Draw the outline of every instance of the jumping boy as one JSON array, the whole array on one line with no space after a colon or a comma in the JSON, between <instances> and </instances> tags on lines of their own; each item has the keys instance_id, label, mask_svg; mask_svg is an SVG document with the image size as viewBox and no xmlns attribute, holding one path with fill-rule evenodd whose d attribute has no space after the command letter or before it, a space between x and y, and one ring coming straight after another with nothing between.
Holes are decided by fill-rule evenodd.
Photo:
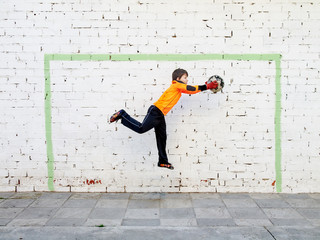
<instances>
[{"instance_id":1,"label":"jumping boy","mask_svg":"<svg viewBox=\"0 0 320 240\"><path fill-rule=\"evenodd\" d=\"M153 128L155 129L156 139L158 151L159 158L158 167L162 167L170 169L174 169L173 165L168 162L166 151L166 142L167 138L166 129L166 125L164 116L169 112L178 101L181 97L181 93L191 94L195 94L202 91L212 89L217 89L219 85L216 80L209 83L207 82L203 85L197 85L195 86L187 85L188 81L188 72L183 69L176 69L172 74L172 83L171 85L154 104L149 107L147 114L142 123L141 123L134 119L123 109L119 111L112 115L110 119L110 123L117 121L121 118L121 123L125 126L140 134L144 133L148 131Z\"/></svg>"}]
</instances>

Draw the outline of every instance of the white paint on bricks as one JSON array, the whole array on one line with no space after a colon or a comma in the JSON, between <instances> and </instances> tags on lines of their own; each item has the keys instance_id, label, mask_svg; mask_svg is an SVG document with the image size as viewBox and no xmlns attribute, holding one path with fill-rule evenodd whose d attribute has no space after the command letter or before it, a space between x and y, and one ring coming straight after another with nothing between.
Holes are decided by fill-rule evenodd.
<instances>
[{"instance_id":1,"label":"white paint on bricks","mask_svg":"<svg viewBox=\"0 0 320 240\"><path fill-rule=\"evenodd\" d=\"M274 148L275 64L271 62L239 61L143 62L118 62L58 61L51 62L53 151L55 160L54 171L56 191L108 191L229 192L274 192L276 188L272 184L275 179ZM98 1L69 3L32 0L17 4L1 1L0 7L0 104L2 112L0 118L0 183L1 191L47 191L47 161L44 116L44 54L72 53L99 54L149 54L177 53L186 54L215 53L280 53L282 72L282 192L319 192L320 175L319 168L319 96L319 4L309 1L294 3L280 0L264 1L255 4L235 2L227 0L205 1L196 4L189 1L110 1L102 4ZM157 150L153 131L139 136L118 123L109 125L106 120L117 110L123 108L142 122L149 106L156 101L170 84L172 71L178 66L188 70L191 84L203 84L210 75L217 74L223 76L226 81L225 93L216 95L206 92L191 96L185 95L166 117L168 136L167 148L170 160L175 166L175 171L157 168ZM88 186L87 180L96 181Z\"/></svg>"}]
</instances>

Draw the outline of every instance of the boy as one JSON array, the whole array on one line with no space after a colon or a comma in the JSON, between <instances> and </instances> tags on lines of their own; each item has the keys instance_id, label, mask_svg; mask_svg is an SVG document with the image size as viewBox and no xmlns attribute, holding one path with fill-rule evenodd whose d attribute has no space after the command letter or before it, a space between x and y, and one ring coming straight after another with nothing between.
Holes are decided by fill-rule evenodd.
<instances>
[{"instance_id":1,"label":"boy","mask_svg":"<svg viewBox=\"0 0 320 240\"><path fill-rule=\"evenodd\" d=\"M146 132L153 128L155 128L156 139L158 151L159 158L158 167L162 167L167 168L173 170L174 168L172 164L168 162L166 151L166 142L167 138L166 129L166 125L164 116L169 112L178 101L181 97L181 93L191 94L195 94L202 91L212 89L217 89L219 85L216 80L209 83L207 82L203 85L199 85L195 86L187 85L188 81L188 74L186 70L182 69L176 69L172 74L172 84L162 95L148 110L147 114L142 123L141 123L134 119L127 113L123 109L112 115L110 119L110 123L117 121L120 119L122 124L136 132L141 134Z\"/></svg>"}]
</instances>

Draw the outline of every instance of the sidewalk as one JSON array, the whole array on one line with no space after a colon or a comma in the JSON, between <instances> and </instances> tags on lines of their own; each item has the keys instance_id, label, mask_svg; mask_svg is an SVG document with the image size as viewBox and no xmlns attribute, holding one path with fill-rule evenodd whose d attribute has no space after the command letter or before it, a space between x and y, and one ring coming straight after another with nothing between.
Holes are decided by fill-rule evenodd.
<instances>
[{"instance_id":1,"label":"sidewalk","mask_svg":"<svg viewBox=\"0 0 320 240\"><path fill-rule=\"evenodd\" d=\"M0 239L123 239L242 239L320 239L320 194L250 194L184 193L44 193L37 192L19 193L8 193L0 192Z\"/></svg>"}]
</instances>

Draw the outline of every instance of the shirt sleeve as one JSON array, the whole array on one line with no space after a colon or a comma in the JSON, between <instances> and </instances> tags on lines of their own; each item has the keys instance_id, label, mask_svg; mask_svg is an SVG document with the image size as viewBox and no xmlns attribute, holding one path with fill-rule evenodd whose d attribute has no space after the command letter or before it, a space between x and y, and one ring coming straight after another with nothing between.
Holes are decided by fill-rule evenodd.
<instances>
[{"instance_id":1,"label":"shirt sleeve","mask_svg":"<svg viewBox=\"0 0 320 240\"><path fill-rule=\"evenodd\" d=\"M204 87L202 86L197 86L199 85L194 86L185 84L179 83L177 87L182 93L191 94L195 94L204 90L207 90L202 88Z\"/></svg>"}]
</instances>

